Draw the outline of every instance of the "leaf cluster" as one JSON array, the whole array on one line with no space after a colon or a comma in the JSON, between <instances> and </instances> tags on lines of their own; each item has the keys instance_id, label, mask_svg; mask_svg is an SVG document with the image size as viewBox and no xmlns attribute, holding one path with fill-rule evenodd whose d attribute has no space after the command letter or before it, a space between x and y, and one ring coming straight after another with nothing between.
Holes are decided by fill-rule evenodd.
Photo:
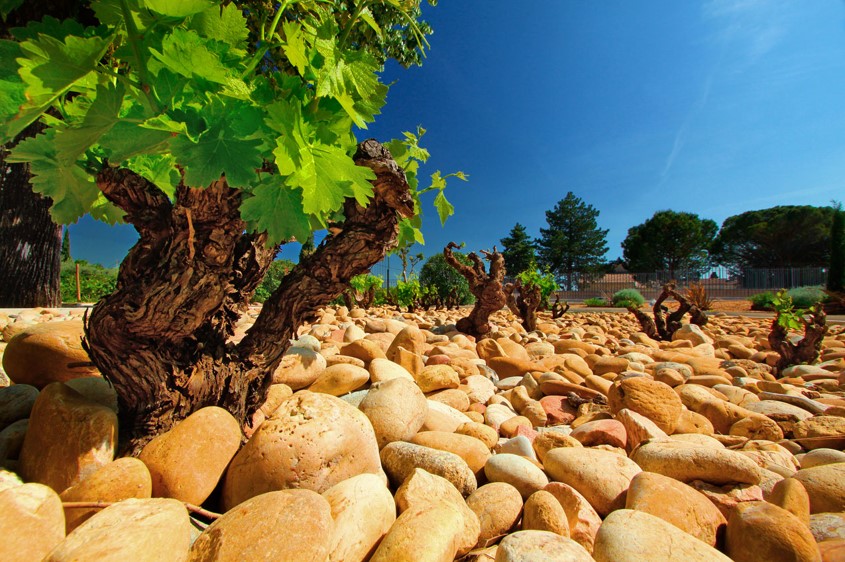
<instances>
[{"instance_id":1,"label":"leaf cluster","mask_svg":"<svg viewBox=\"0 0 845 562\"><path fill-rule=\"evenodd\" d=\"M554 275L547 271L541 274L536 268L526 270L518 274L517 278L522 286L528 289L536 286L540 288L541 294L541 301L546 303L550 295L561 288L556 281Z\"/></svg>"},{"instance_id":2,"label":"leaf cluster","mask_svg":"<svg viewBox=\"0 0 845 562\"><path fill-rule=\"evenodd\" d=\"M365 293L374 288L378 288L383 285L384 281L381 277L368 273L363 274L351 278L349 282L350 285L353 290L361 294Z\"/></svg>"},{"instance_id":3,"label":"leaf cluster","mask_svg":"<svg viewBox=\"0 0 845 562\"><path fill-rule=\"evenodd\" d=\"M792 297L785 290L781 290L776 294L772 300L772 307L776 313L777 322L784 330L800 330L805 326L804 316L815 311L817 304L805 309L795 307Z\"/></svg>"},{"instance_id":4,"label":"leaf cluster","mask_svg":"<svg viewBox=\"0 0 845 562\"><path fill-rule=\"evenodd\" d=\"M293 0L272 4L248 2L245 9L211 0L94 0L90 5L100 25L85 27L75 22L49 19L13 30L15 41L0 41L0 141L6 143L33 121L41 119L47 127L44 133L18 144L7 161L31 164L33 190L52 199L51 215L58 223L72 223L85 213L112 223L121 220L123 213L106 200L93 181L97 172L107 166L127 167L149 180L172 198L178 186L203 188L222 178L242 194L241 215L250 231L267 233L270 243L307 239L310 233L342 218L342 203L351 198L365 206L372 196L373 172L351 160L357 144L352 127L365 128L381 110L389 87L378 78L387 43L367 42L404 22L400 35L415 38L421 48L427 30L417 22L419 4L387 0L353 3L340 0ZM442 194L446 177L436 173L428 190L439 190L434 202L442 221L454 210ZM405 225L405 236L420 240L417 224ZM424 152L408 150L407 165ZM419 141L412 134L407 144Z\"/></svg>"}]
</instances>

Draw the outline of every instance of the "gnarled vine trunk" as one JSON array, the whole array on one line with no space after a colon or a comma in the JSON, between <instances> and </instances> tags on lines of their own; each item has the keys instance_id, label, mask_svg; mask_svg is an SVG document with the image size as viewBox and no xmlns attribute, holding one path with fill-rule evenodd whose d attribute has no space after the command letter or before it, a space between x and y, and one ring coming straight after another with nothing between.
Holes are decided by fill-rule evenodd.
<instances>
[{"instance_id":1,"label":"gnarled vine trunk","mask_svg":"<svg viewBox=\"0 0 845 562\"><path fill-rule=\"evenodd\" d=\"M775 371L779 374L790 365L811 364L819 357L823 340L827 332L826 315L821 305L817 305L809 311L808 317L802 319L804 326L804 336L796 342L790 341L788 330L779 323L780 312L777 313L767 339L771 349L777 352L780 357L775 367Z\"/></svg>"},{"instance_id":2,"label":"gnarled vine trunk","mask_svg":"<svg viewBox=\"0 0 845 562\"><path fill-rule=\"evenodd\" d=\"M521 318L523 326L527 332L535 331L537 322L537 311L540 305L542 298L541 290L539 286L535 285L525 286L518 280L514 283L508 283L504 288L506 296L508 307L513 311Z\"/></svg>"},{"instance_id":3,"label":"gnarled vine trunk","mask_svg":"<svg viewBox=\"0 0 845 562\"><path fill-rule=\"evenodd\" d=\"M707 315L690 302L686 297L676 291L674 282L670 282L664 286L653 307L653 319L636 307L629 306L628 310L635 316L646 334L652 339L664 341L671 341L673 334L681 327L683 316L689 312L691 323L701 326L707 325ZM667 316L668 309L663 306L663 302L670 297L675 299L679 304L679 308Z\"/></svg>"},{"instance_id":4,"label":"gnarled vine trunk","mask_svg":"<svg viewBox=\"0 0 845 562\"><path fill-rule=\"evenodd\" d=\"M360 144L354 161L375 171L374 198L365 209L349 198L344 205L345 220L341 231L333 234L283 278L281 285L267 300L253 326L238 344L229 341L237 320L279 248L267 247L265 235L248 235L239 214L240 193L221 179L204 190L180 186L173 203L154 185L130 170L109 168L99 173L97 183L107 198L126 212L126 218L138 231L141 237L121 264L116 292L97 303L86 325L86 346L93 362L115 387L118 397L122 449L136 455L149 440L199 408L212 405L224 407L245 425L264 400L274 371L299 326L348 287L349 278L369 270L397 240L399 216L411 216L414 207L404 174L382 145L371 140Z\"/></svg>"},{"instance_id":5,"label":"gnarled vine trunk","mask_svg":"<svg viewBox=\"0 0 845 562\"><path fill-rule=\"evenodd\" d=\"M454 257L452 250L460 247L452 241L444 249L444 256L447 262L451 266L468 281L471 293L476 297L475 305L468 316L459 320L456 325L458 330L476 337L481 337L493 330L489 322L490 315L505 306L507 299L503 289L503 279L506 273L503 256L494 248L493 252L481 252L490 261L489 274L485 270L484 262L474 252L467 255L473 266L464 265Z\"/></svg>"}]
</instances>

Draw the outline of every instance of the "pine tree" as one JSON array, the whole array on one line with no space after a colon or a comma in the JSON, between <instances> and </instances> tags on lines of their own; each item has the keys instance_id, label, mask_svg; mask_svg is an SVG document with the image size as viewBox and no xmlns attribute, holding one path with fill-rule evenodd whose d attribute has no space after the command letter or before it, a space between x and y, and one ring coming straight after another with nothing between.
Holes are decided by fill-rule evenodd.
<instances>
[{"instance_id":1,"label":"pine tree","mask_svg":"<svg viewBox=\"0 0 845 562\"><path fill-rule=\"evenodd\" d=\"M559 276L565 290L572 290L575 285L575 274L593 271L604 262L603 257L608 250L606 239L608 230L599 228L596 220L600 213L591 205L586 204L572 193L568 192L564 199L560 200L551 211L546 211L547 229L540 229L541 237L537 241L539 251L540 265L548 267L550 271Z\"/></svg>"},{"instance_id":2,"label":"pine tree","mask_svg":"<svg viewBox=\"0 0 845 562\"><path fill-rule=\"evenodd\" d=\"M61 251L61 262L68 262L72 260L70 250L70 246L69 229L65 228L62 240Z\"/></svg>"},{"instance_id":3,"label":"pine tree","mask_svg":"<svg viewBox=\"0 0 845 562\"><path fill-rule=\"evenodd\" d=\"M524 226L517 222L508 235L500 240L503 247L501 252L504 258L506 268L508 275L513 276L530 269L536 266L536 249Z\"/></svg>"}]
</instances>

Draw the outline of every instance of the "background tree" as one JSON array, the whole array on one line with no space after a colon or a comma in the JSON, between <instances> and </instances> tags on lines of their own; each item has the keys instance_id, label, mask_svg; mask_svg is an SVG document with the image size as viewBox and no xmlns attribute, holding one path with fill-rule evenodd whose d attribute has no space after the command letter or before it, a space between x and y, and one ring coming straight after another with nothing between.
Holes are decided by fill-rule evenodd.
<instances>
[{"instance_id":1,"label":"background tree","mask_svg":"<svg viewBox=\"0 0 845 562\"><path fill-rule=\"evenodd\" d=\"M574 274L578 272L591 272L603 263L603 258L608 250L606 239L608 230L599 228L596 220L600 213L591 205L586 204L572 193L568 192L564 199L558 202L552 211L546 211L546 220L549 228L539 230L541 235L537 241L540 263L562 279L564 290L574 290Z\"/></svg>"},{"instance_id":2,"label":"background tree","mask_svg":"<svg viewBox=\"0 0 845 562\"><path fill-rule=\"evenodd\" d=\"M670 277L674 277L677 270L685 270L701 271L707 266L709 258L709 249L718 229L717 224L709 219L702 219L693 213L665 210L656 212L652 217L641 224L629 229L627 237L622 243L623 255L628 270L633 272L668 271Z\"/></svg>"},{"instance_id":3,"label":"background tree","mask_svg":"<svg viewBox=\"0 0 845 562\"><path fill-rule=\"evenodd\" d=\"M63 235L60 254L62 263L72 261L71 253L69 233L69 229L65 227Z\"/></svg>"},{"instance_id":4,"label":"background tree","mask_svg":"<svg viewBox=\"0 0 845 562\"><path fill-rule=\"evenodd\" d=\"M536 249L532 240L528 235L524 226L517 222L511 230L508 236L500 240L502 247L501 252L505 261L505 265L508 275L513 276L530 269L536 268Z\"/></svg>"},{"instance_id":5,"label":"background tree","mask_svg":"<svg viewBox=\"0 0 845 562\"><path fill-rule=\"evenodd\" d=\"M473 303L473 297L466 279L447 263L443 254L434 254L427 259L420 270L419 281L422 289L433 290L441 302L445 302L453 296L460 305ZM466 266L472 264L464 253L453 251L453 256Z\"/></svg>"},{"instance_id":6,"label":"background tree","mask_svg":"<svg viewBox=\"0 0 845 562\"><path fill-rule=\"evenodd\" d=\"M829 291L841 293L845 290L845 209L844 211L840 202L833 203L833 215L831 223L830 238L831 245L830 254L828 276L826 287Z\"/></svg>"},{"instance_id":7,"label":"background tree","mask_svg":"<svg viewBox=\"0 0 845 562\"><path fill-rule=\"evenodd\" d=\"M409 280L409 274L414 274L414 269L418 263L422 262L425 258L424 254L421 252L411 255L411 244L397 249L393 252L398 255L402 264L402 270L401 274L403 282L407 283Z\"/></svg>"},{"instance_id":8,"label":"background tree","mask_svg":"<svg viewBox=\"0 0 845 562\"><path fill-rule=\"evenodd\" d=\"M798 206L778 206L766 209L746 212L726 218L712 246L713 260L737 271L747 268L770 268L824 266L828 263L830 248L830 231L834 210L830 207Z\"/></svg>"},{"instance_id":9,"label":"background tree","mask_svg":"<svg viewBox=\"0 0 845 562\"><path fill-rule=\"evenodd\" d=\"M122 0L117 11L107 1L96 4L99 27L50 20L15 32L15 42L3 42L0 141L7 142L50 110L57 113L43 120L45 132L18 144L7 161L30 164L33 189L53 199L53 218L71 223L84 213L113 222L121 218L134 225L141 238L121 264L116 291L96 304L86 327L86 347L93 362L112 383L118 396L123 449L137 453L148 440L199 408L210 405L222 406L245 424L264 400L274 371L297 328L315 310L340 295L351 277L365 272L396 244L418 238L419 195L433 189L441 220L452 209L443 196L445 175L420 190L416 168L427 156L412 132L388 149L374 141L357 142L352 131L372 121L385 102L388 87L379 81L379 63L364 49L349 42L352 25L374 26L361 8L350 17L346 1L281 3L249 30L240 7L193 2ZM238 318L285 240L305 240L314 228L329 231L314 253L283 277L244 338L235 345L229 342Z\"/></svg>"}]
</instances>

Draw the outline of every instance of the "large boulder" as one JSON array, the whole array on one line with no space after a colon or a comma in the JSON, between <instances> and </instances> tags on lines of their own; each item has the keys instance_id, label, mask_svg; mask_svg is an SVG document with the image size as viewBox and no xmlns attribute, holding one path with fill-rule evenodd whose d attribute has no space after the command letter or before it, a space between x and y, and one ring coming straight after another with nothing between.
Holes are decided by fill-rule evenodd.
<instances>
[{"instance_id":1,"label":"large boulder","mask_svg":"<svg viewBox=\"0 0 845 562\"><path fill-rule=\"evenodd\" d=\"M168 497L199 505L203 503L215 488L229 463L241 446L241 426L229 412L219 407L212 406L199 409L177 424L169 431L154 438L142 450L138 458L148 467L152 480L152 496L157 497Z\"/></svg>"},{"instance_id":2,"label":"large boulder","mask_svg":"<svg viewBox=\"0 0 845 562\"><path fill-rule=\"evenodd\" d=\"M107 561L131 560L135 562L153 562L158 561L183 562L188 559L192 528L187 511L182 503L173 499L154 498L150 499L128 499L105 508L78 527L45 558L43 562L67 562L88 560Z\"/></svg>"},{"instance_id":3,"label":"large boulder","mask_svg":"<svg viewBox=\"0 0 845 562\"><path fill-rule=\"evenodd\" d=\"M353 477L336 484L321 494L329 502L332 517L335 523L330 544L329 562L361 562L369 556L396 520L396 505L393 497L381 478L373 474L365 473Z\"/></svg>"},{"instance_id":4,"label":"large boulder","mask_svg":"<svg viewBox=\"0 0 845 562\"><path fill-rule=\"evenodd\" d=\"M29 425L20 454L19 467L21 475L25 480L46 484L59 493L83 480L113 460L117 433L117 416L112 409L86 399L80 394L63 383L52 383L43 389L36 400L31 413Z\"/></svg>"},{"instance_id":5,"label":"large boulder","mask_svg":"<svg viewBox=\"0 0 845 562\"><path fill-rule=\"evenodd\" d=\"M116 460L102 467L80 483L67 489L60 495L62 502L116 502L131 498L140 499L151 498L152 484L149 471L142 461L132 457L124 457ZM84 508L64 507L67 533L69 533L100 511L95 508Z\"/></svg>"},{"instance_id":6,"label":"large boulder","mask_svg":"<svg viewBox=\"0 0 845 562\"><path fill-rule=\"evenodd\" d=\"M806 524L789 512L768 502L742 502L731 513L728 523L725 545L727 554L736 562L755 562L761 560L773 561L820 562L821 558L813 536Z\"/></svg>"},{"instance_id":7,"label":"large boulder","mask_svg":"<svg viewBox=\"0 0 845 562\"><path fill-rule=\"evenodd\" d=\"M83 349L81 343L84 332L81 319L68 321L37 323L26 327L9 341L2 356L3 369L11 380L17 384L29 384L40 389L53 382L61 382L80 377L99 377L100 373L92 364L87 352Z\"/></svg>"},{"instance_id":8,"label":"large boulder","mask_svg":"<svg viewBox=\"0 0 845 562\"><path fill-rule=\"evenodd\" d=\"M422 426L428 414L428 403L424 395L413 381L400 377L396 377L373 385L359 405L359 409L366 415L372 425L380 448L392 442L408 440L416 434Z\"/></svg>"},{"instance_id":9,"label":"large boulder","mask_svg":"<svg viewBox=\"0 0 845 562\"><path fill-rule=\"evenodd\" d=\"M636 463L622 455L603 450L586 448L556 448L546 454L544 463L547 473L556 481L562 482L571 486L584 496L601 516L625 506L626 496L631 480L641 469Z\"/></svg>"},{"instance_id":10,"label":"large boulder","mask_svg":"<svg viewBox=\"0 0 845 562\"><path fill-rule=\"evenodd\" d=\"M7 562L29 562L33 560L40 560L65 538L65 523L61 500L54 490L41 484L31 483L16 486L0 491L0 560Z\"/></svg>"},{"instance_id":11,"label":"large boulder","mask_svg":"<svg viewBox=\"0 0 845 562\"><path fill-rule=\"evenodd\" d=\"M324 497L310 490L298 489L269 492L250 498L212 523L196 540L191 547L189 561L194 562L232 562L244 560L271 560L281 562L296 562L310 560L327 560L332 542L334 524L329 503Z\"/></svg>"},{"instance_id":12,"label":"large boulder","mask_svg":"<svg viewBox=\"0 0 845 562\"><path fill-rule=\"evenodd\" d=\"M267 492L292 488L304 488L320 493L341 481L362 473L382 474L377 441L372 425L362 412L340 399L326 394L300 391L282 403L264 422L249 441L235 456L226 473L223 489L223 504L227 510L251 497Z\"/></svg>"},{"instance_id":13,"label":"large boulder","mask_svg":"<svg viewBox=\"0 0 845 562\"><path fill-rule=\"evenodd\" d=\"M660 518L645 512L620 508L607 516L597 534L593 556L596 562L640 562L644 560L651 562L731 562L729 558L717 550Z\"/></svg>"}]
</instances>

